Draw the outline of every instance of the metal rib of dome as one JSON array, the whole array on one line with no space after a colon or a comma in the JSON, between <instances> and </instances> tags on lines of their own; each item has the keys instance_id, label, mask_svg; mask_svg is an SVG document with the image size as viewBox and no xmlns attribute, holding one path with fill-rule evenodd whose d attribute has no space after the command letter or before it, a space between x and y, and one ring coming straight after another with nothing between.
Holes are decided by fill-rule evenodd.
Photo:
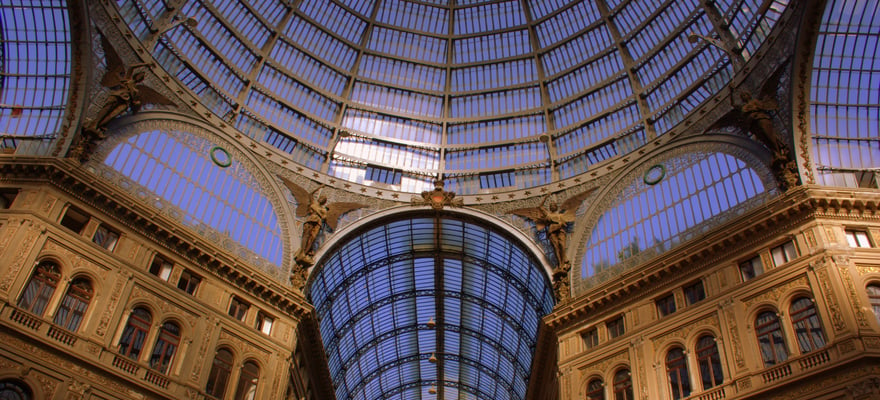
<instances>
[{"instance_id":1,"label":"metal rib of dome","mask_svg":"<svg viewBox=\"0 0 880 400\"><path fill-rule=\"evenodd\" d=\"M119 12L132 30L151 50L158 63L185 86L212 111L251 138L288 153L291 160L313 170L363 184L407 192L430 190L434 178L443 177L449 190L464 194L535 187L578 176L595 164L631 152L657 136L664 134L729 81L733 67L727 53L702 41L689 42L688 35L698 34L718 39L746 60L755 52L786 6L788 1L731 0L711 2L667 0L660 6L648 0L532 0L486 1L330 0L188 1L181 7L168 9L161 0L118 0ZM175 23L193 17L198 25Z\"/></svg>"},{"instance_id":2,"label":"metal rib of dome","mask_svg":"<svg viewBox=\"0 0 880 400\"><path fill-rule=\"evenodd\" d=\"M550 312L554 303L548 278L540 264L512 240L476 223L440 215L391 220L346 238L318 264L311 280L309 296L315 306L337 399L524 399L541 317Z\"/></svg>"}]
</instances>

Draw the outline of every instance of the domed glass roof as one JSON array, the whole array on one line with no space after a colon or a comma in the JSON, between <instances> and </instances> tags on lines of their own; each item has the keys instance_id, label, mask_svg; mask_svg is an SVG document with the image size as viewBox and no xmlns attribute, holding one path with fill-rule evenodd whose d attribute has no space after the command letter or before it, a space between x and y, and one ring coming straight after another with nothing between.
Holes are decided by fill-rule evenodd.
<instances>
[{"instance_id":1,"label":"domed glass roof","mask_svg":"<svg viewBox=\"0 0 880 400\"><path fill-rule=\"evenodd\" d=\"M734 69L729 53L747 60L760 45L787 5L787 1L729 0L725 1L669 0L659 6L654 0L530 0L526 1L432 0L187 1L182 7L170 9L160 0L117 0L121 15L137 37L149 47L159 64L214 113L250 137L288 154L287 158L310 169L359 183L408 192L430 190L434 178L444 178L447 189L463 194L534 187L578 176L599 162L625 154L666 132L728 82ZM734 51L726 52L702 40L689 42L691 33L715 39Z\"/></svg>"}]
</instances>

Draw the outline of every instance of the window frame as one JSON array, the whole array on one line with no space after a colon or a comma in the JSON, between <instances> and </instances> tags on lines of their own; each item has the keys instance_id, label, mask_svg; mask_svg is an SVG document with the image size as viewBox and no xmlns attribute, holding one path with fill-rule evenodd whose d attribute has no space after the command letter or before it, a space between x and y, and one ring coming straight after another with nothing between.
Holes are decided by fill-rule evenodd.
<instances>
[{"instance_id":1,"label":"window frame","mask_svg":"<svg viewBox=\"0 0 880 400\"><path fill-rule=\"evenodd\" d=\"M604 392L605 386L604 382L601 377L594 377L587 382L586 389L586 400L605 400L605 394Z\"/></svg>"},{"instance_id":2,"label":"window frame","mask_svg":"<svg viewBox=\"0 0 880 400\"><path fill-rule=\"evenodd\" d=\"M764 310L756 315L754 322L754 331L765 368L771 367L787 361L789 357L789 353L781 321L778 313L774 310ZM768 340L769 348L765 347L762 341L765 336ZM771 350L771 353L766 352L765 349ZM767 357L772 355L772 359Z\"/></svg>"},{"instance_id":3,"label":"window frame","mask_svg":"<svg viewBox=\"0 0 880 400\"><path fill-rule=\"evenodd\" d=\"M248 312L250 307L250 303L246 302L240 296L233 295L230 300L227 314L236 320L244 322L246 320Z\"/></svg>"},{"instance_id":4,"label":"window frame","mask_svg":"<svg viewBox=\"0 0 880 400\"><path fill-rule=\"evenodd\" d=\"M119 340L117 349L120 354L134 360L139 360L144 350L144 344L152 329L152 314L147 308L141 307L134 307L130 313ZM140 310L145 314L146 318L136 313ZM123 342L128 336L129 342ZM131 332L126 334L127 330Z\"/></svg>"},{"instance_id":5,"label":"window frame","mask_svg":"<svg viewBox=\"0 0 880 400\"><path fill-rule=\"evenodd\" d=\"M100 223L92 236L92 242L105 249L111 252L113 252L118 244L121 234L119 231L111 227L105 223ZM103 239L98 236L103 233L105 235Z\"/></svg>"},{"instance_id":6,"label":"window frame","mask_svg":"<svg viewBox=\"0 0 880 400\"><path fill-rule=\"evenodd\" d=\"M194 273L188 269L184 269L181 273L177 283L177 288L190 295L194 296L200 285L202 280L201 276ZM180 286L184 285L184 287Z\"/></svg>"},{"instance_id":7,"label":"window frame","mask_svg":"<svg viewBox=\"0 0 880 400\"><path fill-rule=\"evenodd\" d=\"M163 322L158 334L154 345L150 354L149 364L151 368L166 375L173 364L178 349L179 349L182 332L180 324L174 321L170 320Z\"/></svg>"},{"instance_id":8,"label":"window frame","mask_svg":"<svg viewBox=\"0 0 880 400\"><path fill-rule=\"evenodd\" d=\"M211 367L206 384L205 390L206 394L214 398L221 399L225 397L232 375L233 368L235 361L235 357L231 350L225 347L218 348L212 361ZM219 358L221 352L226 352L229 356L228 360ZM217 378L223 377L222 380Z\"/></svg>"},{"instance_id":9,"label":"window frame","mask_svg":"<svg viewBox=\"0 0 880 400\"><path fill-rule=\"evenodd\" d=\"M631 371L627 368L623 368L614 373L613 387L612 388L614 396L614 400L635 400L633 389L633 384Z\"/></svg>"},{"instance_id":10,"label":"window frame","mask_svg":"<svg viewBox=\"0 0 880 400\"><path fill-rule=\"evenodd\" d=\"M624 316L622 315L617 316L617 317L610 319L605 322L606 330L608 334L608 338L612 339L623 336L626 332L624 324Z\"/></svg>"},{"instance_id":11,"label":"window frame","mask_svg":"<svg viewBox=\"0 0 880 400\"><path fill-rule=\"evenodd\" d=\"M754 279L764 274L765 273L763 262L759 254L746 260L742 261L738 264L740 275L742 282L746 282L750 280ZM748 273L745 271L751 271Z\"/></svg>"},{"instance_id":12,"label":"window frame","mask_svg":"<svg viewBox=\"0 0 880 400\"><path fill-rule=\"evenodd\" d=\"M168 282L172 274L173 270L175 264L160 254L155 254L151 263L148 272L153 275L164 281Z\"/></svg>"},{"instance_id":13,"label":"window frame","mask_svg":"<svg viewBox=\"0 0 880 400\"><path fill-rule=\"evenodd\" d=\"M28 282L23 289L16 303L18 307L34 315L43 316L45 313L57 288L61 278L61 270L59 265L52 261L41 261L36 266Z\"/></svg>"},{"instance_id":14,"label":"window frame","mask_svg":"<svg viewBox=\"0 0 880 400\"><path fill-rule=\"evenodd\" d=\"M671 399L676 400L682 399L688 397L692 393L692 389L687 362L687 352L681 347L673 347L667 351L664 363L666 370L666 375L669 385Z\"/></svg>"},{"instance_id":15,"label":"window frame","mask_svg":"<svg viewBox=\"0 0 880 400\"><path fill-rule=\"evenodd\" d=\"M873 282L866 285L866 292L868 299L876 318L877 323L880 324L880 283Z\"/></svg>"},{"instance_id":16,"label":"window frame","mask_svg":"<svg viewBox=\"0 0 880 400\"><path fill-rule=\"evenodd\" d=\"M793 240L789 240L771 248L770 253L771 259L775 267L778 267L786 264L797 258L799 255L797 248Z\"/></svg>"},{"instance_id":17,"label":"window frame","mask_svg":"<svg viewBox=\"0 0 880 400\"><path fill-rule=\"evenodd\" d=\"M800 296L792 300L789 310L790 322L801 354L805 354L824 347L827 343L823 327L814 300L807 296ZM809 305L795 311L794 307L800 302L808 302ZM807 332L805 336L801 334L799 326L802 323L807 325Z\"/></svg>"},{"instance_id":18,"label":"window frame","mask_svg":"<svg viewBox=\"0 0 880 400\"><path fill-rule=\"evenodd\" d=\"M852 248L874 248L870 233L866 230L858 229L845 229L845 236L847 240L848 245Z\"/></svg>"},{"instance_id":19,"label":"window frame","mask_svg":"<svg viewBox=\"0 0 880 400\"><path fill-rule=\"evenodd\" d=\"M721 361L716 338L712 335L707 334L699 337L695 346L697 362L703 390L707 390L719 386L724 383L723 367Z\"/></svg>"},{"instance_id":20,"label":"window frame","mask_svg":"<svg viewBox=\"0 0 880 400\"><path fill-rule=\"evenodd\" d=\"M599 339L598 330L595 326L580 332L581 340L585 350L589 350L599 345Z\"/></svg>"},{"instance_id":21,"label":"window frame","mask_svg":"<svg viewBox=\"0 0 880 400\"><path fill-rule=\"evenodd\" d=\"M707 295L705 290L705 286L702 279L698 279L700 280L695 281L688 285L683 286L682 289L684 296L686 305L690 306L700 302L706 299ZM699 295L693 297L693 295L698 287ZM698 296L700 298L693 299Z\"/></svg>"},{"instance_id":22,"label":"window frame","mask_svg":"<svg viewBox=\"0 0 880 400\"><path fill-rule=\"evenodd\" d=\"M71 204L69 204L59 221L59 224L63 227L78 235L82 235L91 217L87 212Z\"/></svg>"},{"instance_id":23,"label":"window frame","mask_svg":"<svg viewBox=\"0 0 880 400\"><path fill-rule=\"evenodd\" d=\"M53 319L53 323L67 330L75 333L84 319L91 301L94 295L94 289L90 280L83 277L76 277L68 286L64 296L55 313Z\"/></svg>"},{"instance_id":24,"label":"window frame","mask_svg":"<svg viewBox=\"0 0 880 400\"><path fill-rule=\"evenodd\" d=\"M241 367L238 381L236 385L236 391L234 396L234 400L254 400L259 384L261 369L257 363L251 359L243 363ZM248 366L252 366L255 368L255 372L246 370Z\"/></svg>"},{"instance_id":25,"label":"window frame","mask_svg":"<svg viewBox=\"0 0 880 400\"><path fill-rule=\"evenodd\" d=\"M654 300L657 312L659 317L664 317L676 312L677 310L676 300L674 294L675 293L669 293Z\"/></svg>"},{"instance_id":26,"label":"window frame","mask_svg":"<svg viewBox=\"0 0 880 400\"><path fill-rule=\"evenodd\" d=\"M263 310L258 311L255 326L255 328L263 334L271 336L272 329L274 325L276 318L267 314Z\"/></svg>"}]
</instances>

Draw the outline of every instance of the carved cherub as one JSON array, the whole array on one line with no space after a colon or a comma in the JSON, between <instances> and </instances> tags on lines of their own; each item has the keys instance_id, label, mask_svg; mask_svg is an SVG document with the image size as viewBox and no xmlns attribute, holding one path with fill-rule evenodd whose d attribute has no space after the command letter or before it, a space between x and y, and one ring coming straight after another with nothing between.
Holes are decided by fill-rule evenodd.
<instances>
[{"instance_id":1,"label":"carved cherub","mask_svg":"<svg viewBox=\"0 0 880 400\"><path fill-rule=\"evenodd\" d=\"M517 215L531 220L535 223L537 231L547 230L546 235L552 246L557 262L557 268L567 268L569 261L566 256L567 225L575 220L575 213L583 201L595 189L591 189L574 196L568 199L559 206L554 202L551 202L547 208L544 205L550 196L545 196L540 205L536 207L522 208L509 211L507 213Z\"/></svg>"},{"instance_id":2,"label":"carved cherub","mask_svg":"<svg viewBox=\"0 0 880 400\"><path fill-rule=\"evenodd\" d=\"M336 229L339 218L344 214L356 209L367 207L364 203L344 202L327 203L327 199L324 195L316 197L317 192L322 189L323 185L310 192L283 177L279 177L295 198L297 202L297 207L295 213L297 217L306 217L303 227L300 246L295 256L296 263L304 265L310 265L314 262L312 257L315 253L314 245L325 224L332 230Z\"/></svg>"}]
</instances>

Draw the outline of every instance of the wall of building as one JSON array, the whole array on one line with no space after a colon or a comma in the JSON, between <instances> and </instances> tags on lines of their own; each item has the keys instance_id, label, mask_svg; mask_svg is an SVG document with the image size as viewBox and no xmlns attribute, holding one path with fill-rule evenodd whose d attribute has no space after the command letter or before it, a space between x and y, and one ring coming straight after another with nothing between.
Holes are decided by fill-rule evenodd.
<instances>
[{"instance_id":1,"label":"wall of building","mask_svg":"<svg viewBox=\"0 0 880 400\"><path fill-rule=\"evenodd\" d=\"M803 187L791 191L694 242L687 244L579 297L544 319L558 335L558 377L562 399L586 399L590 380L602 379L605 398L616 398L614 375L625 368L631 372L634 399L674 399L667 360L670 349L683 349L691 395L678 397L700 399L747 398L832 399L863 399L880 397L880 314L875 314L866 287L880 283L880 220L877 215L878 195L871 191L844 191ZM786 358L764 363L757 332L766 329L757 317L768 310L777 315ZM696 343L706 334L716 339L723 380L703 387ZM804 314L792 313L791 304L802 297L811 300L822 331L818 341L805 350L798 340L807 338L796 331L795 324ZM742 270L757 256L764 272L750 279ZM702 283L706 298L689 302L685 294L696 283ZM670 297L674 299L675 311L662 316L661 307ZM796 251L789 260L779 258L779 245ZM614 322L622 317L625 332L614 338ZM847 235L858 235L862 244L871 247L856 247L848 243Z\"/></svg>"},{"instance_id":2,"label":"wall of building","mask_svg":"<svg viewBox=\"0 0 880 400\"><path fill-rule=\"evenodd\" d=\"M0 380L14 379L29 385L37 399L189 399L204 398L216 350L226 348L234 355L226 396L231 399L245 362L255 362L260 372L254 398L317 398L311 387L298 325L303 316L277 305L280 297L273 288L262 287L246 276L224 274L213 260L201 265L191 259L163 235L152 237L111 215L46 182L19 182L0 186L4 198L10 200L0 212L0 340ZM60 268L59 280L42 314L23 303L24 292L39 263L52 262ZM79 277L90 281L93 293L79 327L72 331L57 319L69 286ZM138 357L128 357L120 343L127 322L135 307L147 308L153 316L141 351ZM179 344L166 371L155 365L151 368L150 357L164 323L170 321L180 326ZM61 222L73 210L87 215L78 233ZM232 302L237 300L248 306L240 320L229 314ZM118 242L101 244L105 227L119 235ZM170 273L152 265L159 257L171 264ZM191 294L184 289L191 276L200 280Z\"/></svg>"}]
</instances>

